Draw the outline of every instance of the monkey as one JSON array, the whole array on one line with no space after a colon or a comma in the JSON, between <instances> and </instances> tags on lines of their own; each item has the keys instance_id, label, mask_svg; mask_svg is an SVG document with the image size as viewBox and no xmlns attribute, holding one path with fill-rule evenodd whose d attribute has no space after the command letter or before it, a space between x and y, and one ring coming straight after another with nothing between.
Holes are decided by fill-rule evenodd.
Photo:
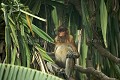
<instances>
[{"instance_id":1,"label":"monkey","mask_svg":"<svg viewBox=\"0 0 120 80\"><path fill-rule=\"evenodd\" d=\"M75 58L78 58L79 56L79 54L78 54L76 46L72 35L70 35L68 29L64 27L59 27L58 29L57 36L55 38L55 51L54 49L55 54L56 64L62 68L64 68L66 71L67 69L66 74L67 72L69 77L71 73L71 72L68 71L70 70L72 70L67 68L73 68L75 63Z\"/></svg>"}]
</instances>

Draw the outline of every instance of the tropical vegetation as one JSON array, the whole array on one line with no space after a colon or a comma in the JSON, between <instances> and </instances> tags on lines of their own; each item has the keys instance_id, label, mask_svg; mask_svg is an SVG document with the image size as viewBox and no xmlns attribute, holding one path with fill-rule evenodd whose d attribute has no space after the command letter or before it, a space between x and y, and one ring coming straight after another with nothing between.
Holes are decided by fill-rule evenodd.
<instances>
[{"instance_id":1,"label":"tropical vegetation","mask_svg":"<svg viewBox=\"0 0 120 80\"><path fill-rule=\"evenodd\" d=\"M67 27L72 35L74 36L76 45L78 46L78 52L80 53L80 57L75 68L79 70L80 79L83 80L89 79L90 80L119 80L120 78L120 22L120 0L0 0L1 5L0 6L0 43L0 80L18 80L22 78L22 80L30 80L28 79L35 80L47 80L45 79L52 80L58 80L62 78L55 77L53 74L51 74L46 66L46 62L54 63L54 59L53 59L47 54L53 53L54 49L54 36L55 38L57 28L61 25L63 25Z\"/></svg>"}]
</instances>

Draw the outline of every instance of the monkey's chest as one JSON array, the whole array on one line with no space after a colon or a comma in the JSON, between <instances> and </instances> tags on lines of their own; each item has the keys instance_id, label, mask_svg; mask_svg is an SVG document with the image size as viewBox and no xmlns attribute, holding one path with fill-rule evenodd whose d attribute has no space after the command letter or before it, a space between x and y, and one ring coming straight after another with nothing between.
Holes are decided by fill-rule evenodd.
<instances>
[{"instance_id":1,"label":"monkey's chest","mask_svg":"<svg viewBox=\"0 0 120 80\"><path fill-rule=\"evenodd\" d=\"M66 57L68 50L68 46L66 45L60 45L62 46L58 46L55 51L55 56L56 60L61 62L65 63Z\"/></svg>"}]
</instances>

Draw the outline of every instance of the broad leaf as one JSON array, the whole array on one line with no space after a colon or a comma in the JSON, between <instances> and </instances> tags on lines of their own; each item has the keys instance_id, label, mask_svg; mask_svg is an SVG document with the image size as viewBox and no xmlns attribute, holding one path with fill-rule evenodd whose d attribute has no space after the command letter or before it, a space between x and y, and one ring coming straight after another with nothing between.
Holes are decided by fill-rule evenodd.
<instances>
[{"instance_id":1,"label":"broad leaf","mask_svg":"<svg viewBox=\"0 0 120 80\"><path fill-rule=\"evenodd\" d=\"M37 70L24 67L17 66L8 64L0 64L0 80L64 80L53 75L41 72L42 71L37 71Z\"/></svg>"}]
</instances>

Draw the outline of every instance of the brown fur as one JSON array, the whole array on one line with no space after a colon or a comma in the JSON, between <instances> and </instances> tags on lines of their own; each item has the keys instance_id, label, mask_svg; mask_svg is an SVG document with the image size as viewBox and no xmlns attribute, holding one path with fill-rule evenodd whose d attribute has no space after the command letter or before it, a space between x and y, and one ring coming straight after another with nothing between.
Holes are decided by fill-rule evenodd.
<instances>
[{"instance_id":1,"label":"brown fur","mask_svg":"<svg viewBox=\"0 0 120 80\"><path fill-rule=\"evenodd\" d=\"M58 30L58 34L55 38L55 56L57 63L60 67L65 67L66 56L69 50L77 53L77 49L74 42L73 37L72 35L69 35L69 33L67 29L61 28L63 29ZM65 32L63 33L61 35L61 32ZM64 36L59 36L62 35Z\"/></svg>"}]
</instances>

